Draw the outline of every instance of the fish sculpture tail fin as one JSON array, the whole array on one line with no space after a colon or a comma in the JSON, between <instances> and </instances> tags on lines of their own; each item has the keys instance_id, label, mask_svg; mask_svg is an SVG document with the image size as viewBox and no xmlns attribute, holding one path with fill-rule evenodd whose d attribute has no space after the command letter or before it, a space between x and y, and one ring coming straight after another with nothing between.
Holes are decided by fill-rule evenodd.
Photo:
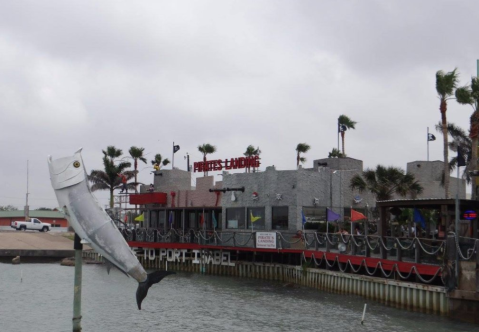
<instances>
[{"instance_id":1,"label":"fish sculpture tail fin","mask_svg":"<svg viewBox=\"0 0 479 332\"><path fill-rule=\"evenodd\" d=\"M136 296L137 303L139 311L140 309L141 311L141 304L143 300L147 295L149 289L152 285L157 283L159 282L165 277L171 274L175 274L175 272L166 271L162 270L158 270L148 274L147 278L144 282L140 282L137 289Z\"/></svg>"}]
</instances>

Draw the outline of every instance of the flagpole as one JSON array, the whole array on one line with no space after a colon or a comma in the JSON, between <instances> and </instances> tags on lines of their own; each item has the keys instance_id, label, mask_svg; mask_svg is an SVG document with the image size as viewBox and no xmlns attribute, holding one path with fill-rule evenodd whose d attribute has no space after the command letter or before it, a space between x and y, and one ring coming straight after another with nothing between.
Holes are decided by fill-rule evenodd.
<instances>
[{"instance_id":1,"label":"flagpole","mask_svg":"<svg viewBox=\"0 0 479 332\"><path fill-rule=\"evenodd\" d=\"M427 161L429 161L429 127L427 127Z\"/></svg>"},{"instance_id":2,"label":"flagpole","mask_svg":"<svg viewBox=\"0 0 479 332\"><path fill-rule=\"evenodd\" d=\"M175 148L174 147L175 145L173 141L172 152L172 171L174 168L174 157L175 151L174 152Z\"/></svg>"}]
</instances>

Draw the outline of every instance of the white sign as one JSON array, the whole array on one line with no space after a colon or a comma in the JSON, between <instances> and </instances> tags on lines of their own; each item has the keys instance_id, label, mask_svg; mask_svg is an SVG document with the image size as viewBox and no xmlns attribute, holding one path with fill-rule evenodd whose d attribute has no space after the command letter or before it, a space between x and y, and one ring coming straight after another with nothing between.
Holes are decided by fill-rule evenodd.
<instances>
[{"instance_id":1,"label":"white sign","mask_svg":"<svg viewBox=\"0 0 479 332\"><path fill-rule=\"evenodd\" d=\"M276 242L277 244L276 237L276 233L274 232L256 232L256 248L276 249L277 247Z\"/></svg>"}]
</instances>

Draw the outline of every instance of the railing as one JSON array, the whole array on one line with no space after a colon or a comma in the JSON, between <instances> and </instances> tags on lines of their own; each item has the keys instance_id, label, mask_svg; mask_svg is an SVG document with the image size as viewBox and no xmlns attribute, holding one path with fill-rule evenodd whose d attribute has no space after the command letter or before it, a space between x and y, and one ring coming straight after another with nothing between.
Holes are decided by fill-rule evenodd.
<instances>
[{"instance_id":1,"label":"railing","mask_svg":"<svg viewBox=\"0 0 479 332\"><path fill-rule=\"evenodd\" d=\"M354 266L348 258L346 264L340 263L337 257L331 262L324 258L325 256L313 253L308 261L303 253L303 259L310 264L319 265L323 264L328 268L335 266L343 272L347 270L356 274L361 268L369 275L379 274L389 278L394 272L397 277L407 280L413 273L424 283L432 282L438 274L453 275L451 264L446 264L448 256L451 261L451 252L458 257L460 261L478 260L479 240L470 238L459 237L457 241L454 233L448 234L448 240L443 240L423 238L382 237L375 235L359 235L313 232L276 232L277 249L296 249L341 254L364 257L358 267L357 258ZM168 231L140 228L135 230L123 229L122 233L127 241L170 243L194 243L204 245L255 248L255 232L249 231L198 231L193 229L186 231L172 229ZM431 279L427 279L420 276L414 264L408 273L400 272L398 262L403 262L432 265L441 267ZM386 271L380 261L373 269L365 264L367 257L385 259L394 262L392 267ZM443 273L444 269L448 269L447 273Z\"/></svg>"}]
</instances>

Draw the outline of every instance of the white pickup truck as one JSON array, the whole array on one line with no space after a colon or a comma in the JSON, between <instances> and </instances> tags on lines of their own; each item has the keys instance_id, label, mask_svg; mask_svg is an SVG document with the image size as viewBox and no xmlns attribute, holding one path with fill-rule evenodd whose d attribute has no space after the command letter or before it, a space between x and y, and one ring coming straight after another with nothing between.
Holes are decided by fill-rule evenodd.
<instances>
[{"instance_id":1,"label":"white pickup truck","mask_svg":"<svg viewBox=\"0 0 479 332\"><path fill-rule=\"evenodd\" d=\"M39 219L35 218L30 218L30 220L28 221L12 221L11 223L11 227L17 230L37 230L41 232L46 232L50 230L51 226L51 224L41 222Z\"/></svg>"}]
</instances>

